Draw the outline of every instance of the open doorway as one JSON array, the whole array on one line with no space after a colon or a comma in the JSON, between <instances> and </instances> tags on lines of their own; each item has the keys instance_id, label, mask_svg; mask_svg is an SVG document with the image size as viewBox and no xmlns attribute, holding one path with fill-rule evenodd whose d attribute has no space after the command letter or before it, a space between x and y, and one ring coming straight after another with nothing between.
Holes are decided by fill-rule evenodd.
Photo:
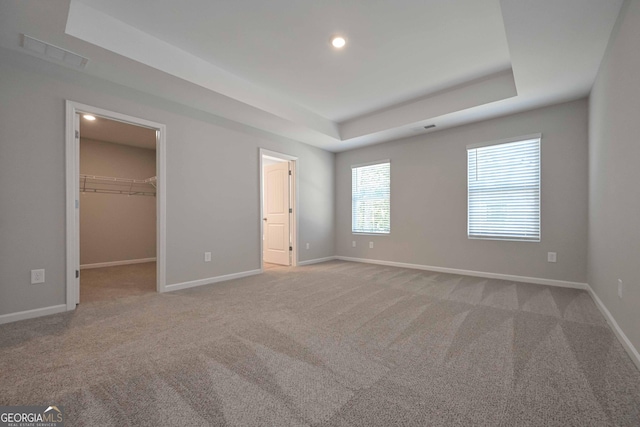
<instances>
[{"instance_id":1,"label":"open doorway","mask_svg":"<svg viewBox=\"0 0 640 427\"><path fill-rule=\"evenodd\" d=\"M297 242L296 233L297 229L296 164L297 157L260 149L260 174L261 190L260 194L261 266L263 270L284 266L297 266Z\"/></svg>"},{"instance_id":2,"label":"open doorway","mask_svg":"<svg viewBox=\"0 0 640 427\"><path fill-rule=\"evenodd\" d=\"M89 106L67 101L67 154L67 309L71 311L78 303L108 300L149 293L164 291L165 277L165 158L164 125Z\"/></svg>"},{"instance_id":3,"label":"open doorway","mask_svg":"<svg viewBox=\"0 0 640 427\"><path fill-rule=\"evenodd\" d=\"M80 302L97 302L156 292L156 130L89 114L81 114L79 119L80 127L80 174L79 179L80 201L79 207L80 251Z\"/></svg>"}]
</instances>

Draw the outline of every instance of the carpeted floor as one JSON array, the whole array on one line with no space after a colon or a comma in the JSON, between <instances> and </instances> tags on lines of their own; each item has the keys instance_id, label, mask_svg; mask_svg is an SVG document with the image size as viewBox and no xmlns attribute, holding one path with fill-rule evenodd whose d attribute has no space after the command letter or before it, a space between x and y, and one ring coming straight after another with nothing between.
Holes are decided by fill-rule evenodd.
<instances>
[{"instance_id":1,"label":"carpeted floor","mask_svg":"<svg viewBox=\"0 0 640 427\"><path fill-rule=\"evenodd\" d=\"M586 292L575 290L337 261L297 268L270 268L262 275L166 294L143 293L122 298L82 303L77 311L0 326L0 405L36 404L64 406L68 425L183 425L276 426L299 425L332 426L526 426L640 426L640 375Z\"/></svg>"},{"instance_id":2,"label":"carpeted floor","mask_svg":"<svg viewBox=\"0 0 640 427\"><path fill-rule=\"evenodd\" d=\"M289 266L283 266L275 264L267 263L268 262L263 262L263 268L264 270L268 270L276 268L284 268Z\"/></svg>"},{"instance_id":3,"label":"carpeted floor","mask_svg":"<svg viewBox=\"0 0 640 427\"><path fill-rule=\"evenodd\" d=\"M152 294L156 292L156 262L145 263L81 270L80 279L80 298L81 304L95 302L119 299L128 297L139 296L146 294Z\"/></svg>"}]
</instances>

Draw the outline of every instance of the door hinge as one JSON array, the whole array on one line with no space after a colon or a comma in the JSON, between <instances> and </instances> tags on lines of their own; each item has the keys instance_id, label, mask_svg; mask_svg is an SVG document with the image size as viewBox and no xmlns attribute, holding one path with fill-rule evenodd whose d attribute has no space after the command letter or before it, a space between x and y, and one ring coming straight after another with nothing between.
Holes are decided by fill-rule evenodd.
<instances>
[{"instance_id":1,"label":"door hinge","mask_svg":"<svg viewBox=\"0 0 640 427\"><path fill-rule=\"evenodd\" d=\"M75 208L78 209L79 207L79 200L75 200Z\"/></svg>"},{"instance_id":2,"label":"door hinge","mask_svg":"<svg viewBox=\"0 0 640 427\"><path fill-rule=\"evenodd\" d=\"M75 138L78 139L79 137L79 131L77 130L75 130Z\"/></svg>"},{"instance_id":3,"label":"door hinge","mask_svg":"<svg viewBox=\"0 0 640 427\"><path fill-rule=\"evenodd\" d=\"M289 250L292 251L293 250L292 246L289 246Z\"/></svg>"},{"instance_id":4,"label":"door hinge","mask_svg":"<svg viewBox=\"0 0 640 427\"><path fill-rule=\"evenodd\" d=\"M289 176L293 175L292 174L292 172L290 169L288 172Z\"/></svg>"},{"instance_id":5,"label":"door hinge","mask_svg":"<svg viewBox=\"0 0 640 427\"><path fill-rule=\"evenodd\" d=\"M79 270L76 270L75 275L76 278L79 278Z\"/></svg>"},{"instance_id":6,"label":"door hinge","mask_svg":"<svg viewBox=\"0 0 640 427\"><path fill-rule=\"evenodd\" d=\"M292 208L289 208L289 213L292 213Z\"/></svg>"}]
</instances>

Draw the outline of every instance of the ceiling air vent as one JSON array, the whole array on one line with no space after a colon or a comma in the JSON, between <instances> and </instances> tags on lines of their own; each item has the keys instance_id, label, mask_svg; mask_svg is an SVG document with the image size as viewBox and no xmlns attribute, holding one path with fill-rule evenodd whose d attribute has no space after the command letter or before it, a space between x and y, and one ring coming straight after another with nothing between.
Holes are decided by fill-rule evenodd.
<instances>
[{"instance_id":1,"label":"ceiling air vent","mask_svg":"<svg viewBox=\"0 0 640 427\"><path fill-rule=\"evenodd\" d=\"M435 124L431 124L423 127L425 128L423 129L428 129L435 128L436 126Z\"/></svg>"},{"instance_id":2,"label":"ceiling air vent","mask_svg":"<svg viewBox=\"0 0 640 427\"><path fill-rule=\"evenodd\" d=\"M88 59L72 52L52 45L23 34L22 35L21 46L25 49L33 53L43 56L47 59L51 59L55 61L60 62L75 68L84 68L88 62Z\"/></svg>"}]
</instances>

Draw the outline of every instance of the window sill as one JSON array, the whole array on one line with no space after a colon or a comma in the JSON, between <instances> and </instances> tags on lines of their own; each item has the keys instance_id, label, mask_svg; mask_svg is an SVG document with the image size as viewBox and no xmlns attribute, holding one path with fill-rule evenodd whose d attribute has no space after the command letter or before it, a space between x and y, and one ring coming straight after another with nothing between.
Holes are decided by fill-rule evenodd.
<instances>
[{"instance_id":1,"label":"window sill","mask_svg":"<svg viewBox=\"0 0 640 427\"><path fill-rule=\"evenodd\" d=\"M536 240L532 239L511 239L507 238L489 237L472 237L468 236L468 240L483 240L500 241L519 242L536 243L540 243L540 239Z\"/></svg>"},{"instance_id":2,"label":"window sill","mask_svg":"<svg viewBox=\"0 0 640 427\"><path fill-rule=\"evenodd\" d=\"M389 233L368 233L356 232L352 232L352 235L371 236L388 236L391 234Z\"/></svg>"}]
</instances>

